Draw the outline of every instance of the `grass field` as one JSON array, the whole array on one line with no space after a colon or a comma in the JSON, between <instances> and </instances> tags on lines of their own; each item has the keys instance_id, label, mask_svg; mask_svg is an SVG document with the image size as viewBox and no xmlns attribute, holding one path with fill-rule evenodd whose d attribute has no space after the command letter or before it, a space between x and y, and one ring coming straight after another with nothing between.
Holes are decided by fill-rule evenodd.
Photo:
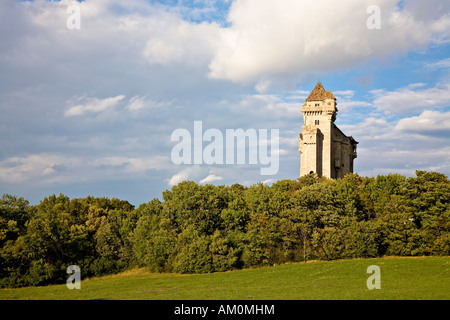
<instances>
[{"instance_id":1,"label":"grass field","mask_svg":"<svg viewBox=\"0 0 450 320\"><path fill-rule=\"evenodd\" d=\"M417 258L391 258L325 261L280 265L276 266L219 273L196 275L162 274L151 273L143 269L135 269L116 275L82 280L80 290L69 290L65 284L42 287L31 287L15 289L0 289L0 300L24 299L44 299L48 300L69 299L106 299L123 300L130 299L139 300L146 299L169 300L298 300L323 299L327 300L344 299L416 299L433 300L450 299L450 257L419 257ZM369 276L366 271L370 265L377 265L381 272L381 289L368 290L366 283Z\"/></svg>"}]
</instances>

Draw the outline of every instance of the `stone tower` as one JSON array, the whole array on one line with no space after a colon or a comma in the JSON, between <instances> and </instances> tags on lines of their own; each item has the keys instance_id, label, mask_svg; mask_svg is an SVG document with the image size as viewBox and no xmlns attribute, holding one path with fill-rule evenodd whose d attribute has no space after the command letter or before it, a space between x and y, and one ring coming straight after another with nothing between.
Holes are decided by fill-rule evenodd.
<instances>
[{"instance_id":1,"label":"stone tower","mask_svg":"<svg viewBox=\"0 0 450 320\"><path fill-rule=\"evenodd\" d=\"M357 142L350 136L346 136L334 123L338 109L336 107L336 99L330 91L326 91L319 81L301 108L303 116L303 127L302 132L299 136L299 151L301 155L300 176L312 173L316 173L320 176L336 179L344 177L345 174L353 172L353 160L357 157L356 150Z\"/></svg>"}]
</instances>

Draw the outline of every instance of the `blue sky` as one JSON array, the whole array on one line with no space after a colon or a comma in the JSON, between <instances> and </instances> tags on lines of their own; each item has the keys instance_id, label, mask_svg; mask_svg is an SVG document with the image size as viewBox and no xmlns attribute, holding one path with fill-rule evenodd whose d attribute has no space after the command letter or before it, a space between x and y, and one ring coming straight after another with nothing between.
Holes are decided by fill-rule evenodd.
<instances>
[{"instance_id":1,"label":"blue sky","mask_svg":"<svg viewBox=\"0 0 450 320\"><path fill-rule=\"evenodd\" d=\"M344 2L328 0L234 0L146 1L142 0L52 1L22 1L4 0L0 7L0 192L24 197L34 204L49 195L63 193L72 198L90 195L121 198L137 205L151 200L180 181L187 179L201 183L250 185L255 183L297 178L299 173L298 135L301 131L301 105L318 81L336 96L339 110L336 123L344 132L359 141L355 170L362 176L395 173L413 176L416 169L450 173L450 4L446 1L349 0ZM193 132L193 123L201 119L204 129L280 129L280 170L275 176L260 176L260 165L174 165L170 156L175 143L169 140L174 129L183 128ZM80 8L81 29L69 30L66 25L68 7L75 4ZM380 8L381 29L369 29L366 23L371 14L365 10L372 4Z\"/></svg>"}]
</instances>

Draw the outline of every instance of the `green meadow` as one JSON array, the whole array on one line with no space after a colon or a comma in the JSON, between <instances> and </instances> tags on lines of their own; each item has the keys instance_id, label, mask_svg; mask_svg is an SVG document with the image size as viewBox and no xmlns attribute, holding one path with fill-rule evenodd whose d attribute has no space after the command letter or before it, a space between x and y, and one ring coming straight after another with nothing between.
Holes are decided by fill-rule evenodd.
<instances>
[{"instance_id":1,"label":"green meadow","mask_svg":"<svg viewBox=\"0 0 450 320\"><path fill-rule=\"evenodd\" d=\"M0 289L0 300L44 300L75 299L87 300L94 299L119 300L250 300L313 300L317 299L334 300L344 299L357 300L387 299L402 300L412 299L417 300L448 300L450 296L450 257L388 258L323 261L315 261L304 263L296 263L233 271L204 274L180 274L152 273L143 268L130 270L116 275L81 280L81 289L69 290L65 284L37 287L30 287L11 289ZM369 290L367 286L367 279L372 275L367 273L367 268L372 265L380 267L380 276L381 288Z\"/></svg>"}]
</instances>

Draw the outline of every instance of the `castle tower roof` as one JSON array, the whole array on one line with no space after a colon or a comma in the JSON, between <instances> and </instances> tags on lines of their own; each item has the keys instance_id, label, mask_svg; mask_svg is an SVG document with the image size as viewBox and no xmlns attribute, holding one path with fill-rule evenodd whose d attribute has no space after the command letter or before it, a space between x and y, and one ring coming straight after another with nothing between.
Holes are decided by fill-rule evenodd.
<instances>
[{"instance_id":1,"label":"castle tower roof","mask_svg":"<svg viewBox=\"0 0 450 320\"><path fill-rule=\"evenodd\" d=\"M321 101L327 99L336 99L332 93L331 91L325 91L320 81L319 81L314 88L306 100L307 101Z\"/></svg>"}]
</instances>

